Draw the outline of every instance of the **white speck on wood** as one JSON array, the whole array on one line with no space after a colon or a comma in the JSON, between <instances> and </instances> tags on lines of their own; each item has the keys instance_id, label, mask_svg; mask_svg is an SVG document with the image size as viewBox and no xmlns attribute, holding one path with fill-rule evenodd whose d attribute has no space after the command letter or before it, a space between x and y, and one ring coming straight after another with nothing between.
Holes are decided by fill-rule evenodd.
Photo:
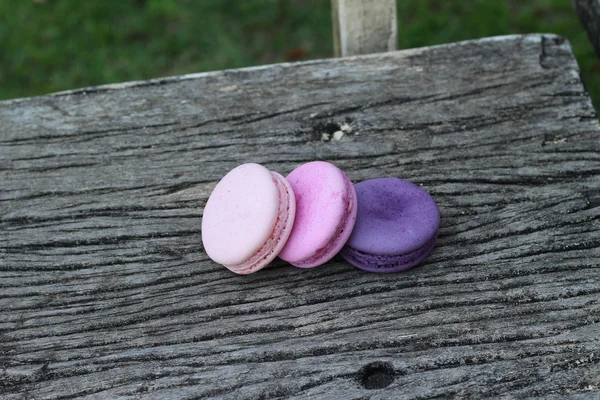
<instances>
[{"instance_id":1,"label":"white speck on wood","mask_svg":"<svg viewBox=\"0 0 600 400\"><path fill-rule=\"evenodd\" d=\"M221 87L220 90L224 92L229 92L234 91L238 89L238 86L236 85L229 85L227 86Z\"/></svg>"},{"instance_id":2,"label":"white speck on wood","mask_svg":"<svg viewBox=\"0 0 600 400\"><path fill-rule=\"evenodd\" d=\"M347 123L344 123L340 125L340 129L343 133L348 134L352 133L353 129L351 125Z\"/></svg>"}]
</instances>

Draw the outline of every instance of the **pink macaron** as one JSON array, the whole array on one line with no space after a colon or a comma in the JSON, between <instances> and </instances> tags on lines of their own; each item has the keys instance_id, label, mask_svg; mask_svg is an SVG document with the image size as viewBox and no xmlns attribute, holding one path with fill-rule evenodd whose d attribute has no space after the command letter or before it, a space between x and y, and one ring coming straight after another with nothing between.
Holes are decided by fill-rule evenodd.
<instances>
[{"instance_id":1,"label":"pink macaron","mask_svg":"<svg viewBox=\"0 0 600 400\"><path fill-rule=\"evenodd\" d=\"M224 176L214 189L209 198L204 209L202 224L202 239L205 251L211 259L238 274L250 274L263 268L276 258L285 244L292 230L296 209L295 197L292 188L286 179L258 164L248 163L237 167Z\"/></svg>"},{"instance_id":2,"label":"pink macaron","mask_svg":"<svg viewBox=\"0 0 600 400\"><path fill-rule=\"evenodd\" d=\"M286 244L280 252L279 257L297 267L310 268L318 266L328 261L336 255L347 241L352 231L356 219L357 207L356 193L353 185L345 173L334 165L328 162L316 161L304 164L294 170L288 175L287 179L294 191L296 199L296 212L294 226Z\"/></svg>"}]
</instances>

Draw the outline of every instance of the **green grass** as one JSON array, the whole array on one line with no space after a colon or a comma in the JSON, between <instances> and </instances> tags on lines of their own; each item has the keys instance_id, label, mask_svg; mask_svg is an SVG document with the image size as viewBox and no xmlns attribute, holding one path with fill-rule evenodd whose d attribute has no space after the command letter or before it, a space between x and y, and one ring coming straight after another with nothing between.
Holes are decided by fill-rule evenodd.
<instances>
[{"instance_id":1,"label":"green grass","mask_svg":"<svg viewBox=\"0 0 600 400\"><path fill-rule=\"evenodd\" d=\"M289 60L322 58L332 56L330 0L0 0L0 99L30 96L84 86L278 62ZM596 105L600 106L600 64L578 19L568 0L398 0L400 48L411 48L495 35L535 32L556 33L567 37L572 45L582 70L582 75Z\"/></svg>"}]
</instances>

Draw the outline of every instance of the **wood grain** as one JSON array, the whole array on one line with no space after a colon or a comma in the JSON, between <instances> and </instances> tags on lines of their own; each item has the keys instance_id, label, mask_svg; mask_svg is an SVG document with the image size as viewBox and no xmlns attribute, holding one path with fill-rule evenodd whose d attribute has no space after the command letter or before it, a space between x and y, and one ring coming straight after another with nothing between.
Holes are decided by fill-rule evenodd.
<instances>
[{"instance_id":1,"label":"wood grain","mask_svg":"<svg viewBox=\"0 0 600 400\"><path fill-rule=\"evenodd\" d=\"M350 56L390 51L396 50L398 41L397 30L397 23L396 0L331 0L332 6L334 49L335 56Z\"/></svg>"},{"instance_id":2,"label":"wood grain","mask_svg":"<svg viewBox=\"0 0 600 400\"><path fill-rule=\"evenodd\" d=\"M0 399L177 399L181 398L406 399L458 397L475 398L599 398L600 384L600 129L568 42L557 36L526 35L495 38L377 55L250 68L82 89L41 97L0 102ZM310 160L328 160L343 168L354 182L374 177L399 176L424 186L439 203L442 219L438 247L423 265L405 273L384 275L361 272L339 259L312 270L296 269L282 262L251 276L237 276L210 261L202 249L200 227L203 207L217 180L242 162L257 162L284 174ZM338 140L321 140L347 122L354 131Z\"/></svg>"}]
</instances>

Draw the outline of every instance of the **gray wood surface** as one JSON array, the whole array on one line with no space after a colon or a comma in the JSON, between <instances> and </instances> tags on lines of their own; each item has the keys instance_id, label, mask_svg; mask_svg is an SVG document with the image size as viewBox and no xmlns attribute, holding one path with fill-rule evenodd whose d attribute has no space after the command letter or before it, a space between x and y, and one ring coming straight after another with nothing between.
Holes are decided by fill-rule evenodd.
<instances>
[{"instance_id":1,"label":"gray wood surface","mask_svg":"<svg viewBox=\"0 0 600 400\"><path fill-rule=\"evenodd\" d=\"M569 44L557 36L528 35L497 38L368 56L259 67L76 90L43 97L0 102L0 399L70 399L74 398L173 399L181 398L406 399L442 397L497 398L591 399L600 397L600 131L594 110L583 87ZM257 162L285 174L303 162L320 159L336 163L355 181L393 175L417 182L433 194L440 207L442 218L438 247L422 266L401 274L379 275L359 271L339 258L317 269L300 270L280 262L252 276L237 276L210 261L202 250L200 229L203 206L216 181L241 162ZM329 135L345 123L353 128L338 140Z\"/></svg>"},{"instance_id":2,"label":"gray wood surface","mask_svg":"<svg viewBox=\"0 0 600 400\"><path fill-rule=\"evenodd\" d=\"M588 36L594 47L596 54L600 57L600 0L570 0L576 11L583 26L587 32Z\"/></svg>"},{"instance_id":3,"label":"gray wood surface","mask_svg":"<svg viewBox=\"0 0 600 400\"><path fill-rule=\"evenodd\" d=\"M397 30L397 15L396 0L331 0L332 6L334 49L335 56L350 56L397 50L398 41Z\"/></svg>"}]
</instances>

